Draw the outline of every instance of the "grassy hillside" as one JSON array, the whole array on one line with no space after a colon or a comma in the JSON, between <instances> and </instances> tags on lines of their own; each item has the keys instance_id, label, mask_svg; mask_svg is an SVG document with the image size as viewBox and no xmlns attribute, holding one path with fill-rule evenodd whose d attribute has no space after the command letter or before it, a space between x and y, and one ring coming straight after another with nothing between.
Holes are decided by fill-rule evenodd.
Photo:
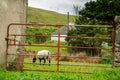
<instances>
[{"instance_id":1,"label":"grassy hillside","mask_svg":"<svg viewBox=\"0 0 120 80\"><path fill-rule=\"evenodd\" d=\"M67 19L67 15L61 14L51 11L44 10L30 7L28 7L28 10L27 15L28 13L27 17L27 21L29 22L33 22L44 23L57 24L67 24L68 20ZM69 20L71 21L69 22L74 22L75 20L75 16L70 16Z\"/></svg>"}]
</instances>

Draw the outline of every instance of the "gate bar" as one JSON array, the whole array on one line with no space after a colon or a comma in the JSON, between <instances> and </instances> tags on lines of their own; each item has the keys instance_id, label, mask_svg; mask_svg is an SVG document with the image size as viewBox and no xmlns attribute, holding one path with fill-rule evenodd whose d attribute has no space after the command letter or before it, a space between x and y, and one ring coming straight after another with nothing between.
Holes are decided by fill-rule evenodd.
<instances>
[{"instance_id":1,"label":"gate bar","mask_svg":"<svg viewBox=\"0 0 120 80\"><path fill-rule=\"evenodd\" d=\"M114 63L115 57L115 22L113 20L112 27L112 68L116 67L115 66L115 61Z\"/></svg>"},{"instance_id":2,"label":"gate bar","mask_svg":"<svg viewBox=\"0 0 120 80\"><path fill-rule=\"evenodd\" d=\"M57 61L57 72L59 72L59 63L60 51L60 27L58 25L58 48Z\"/></svg>"},{"instance_id":3,"label":"gate bar","mask_svg":"<svg viewBox=\"0 0 120 80\"><path fill-rule=\"evenodd\" d=\"M95 66L93 65L89 65L85 64L87 65L77 64L61 64L58 65L64 66L74 66L87 67L93 67L106 68L113 68L111 66L107 66L99 65ZM39 65L43 66L42 65L44 66L45 65L57 65L59 64L53 64L54 63L50 64L46 64L34 63L35 64L28 62L17 62L13 61L15 62L7 62L10 63L23 64L28 64ZM59 72L59 71L60 70L56 71ZM59 67L58 68L59 70Z\"/></svg>"},{"instance_id":4,"label":"gate bar","mask_svg":"<svg viewBox=\"0 0 120 80\"><path fill-rule=\"evenodd\" d=\"M85 38L98 39L111 39L111 37L90 37L78 36L60 36L60 37L73 38ZM57 37L59 36L55 36L45 35L37 35L33 34L29 35L19 34L12 34L9 36L36 36L49 37Z\"/></svg>"},{"instance_id":5,"label":"gate bar","mask_svg":"<svg viewBox=\"0 0 120 80\"><path fill-rule=\"evenodd\" d=\"M105 49L101 47L89 47L77 46L64 46L52 45L43 45L31 44L32 45L26 44L16 44L16 46L35 46L48 47L54 47L67 48L82 48L95 49ZM13 44L9 44L7 45L14 46L14 44ZM111 48L107 50L113 49Z\"/></svg>"}]
</instances>

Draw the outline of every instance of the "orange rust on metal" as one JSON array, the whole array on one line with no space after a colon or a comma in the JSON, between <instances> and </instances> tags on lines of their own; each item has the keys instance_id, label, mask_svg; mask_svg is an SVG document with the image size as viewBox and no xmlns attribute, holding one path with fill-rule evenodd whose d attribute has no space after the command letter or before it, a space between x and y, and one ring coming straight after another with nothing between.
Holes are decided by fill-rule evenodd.
<instances>
[{"instance_id":1,"label":"orange rust on metal","mask_svg":"<svg viewBox=\"0 0 120 80\"><path fill-rule=\"evenodd\" d=\"M7 60L8 50L9 44L8 45L9 42L8 40L9 38L10 33L9 35L10 27L13 25L27 25L24 27L29 26L35 26L33 25L42 26L56 26L61 27L59 26L63 26L65 25L61 25L49 24L41 24L37 23L39 24L33 23L12 23L8 25L7 30L6 45L6 63L7 65Z\"/></svg>"},{"instance_id":2,"label":"orange rust on metal","mask_svg":"<svg viewBox=\"0 0 120 80\"><path fill-rule=\"evenodd\" d=\"M12 23L8 25L7 30L7 39L8 39L10 34L9 35L10 27L13 25L27 25L24 27L28 26L32 26L36 25L41 26L53 26L60 27L65 25L62 25L58 24L60 25L50 24L42 24L36 23L38 24L30 23ZM8 46L7 43L8 45L8 40L7 41L6 44L7 48L6 46L6 54L8 50Z\"/></svg>"},{"instance_id":3,"label":"orange rust on metal","mask_svg":"<svg viewBox=\"0 0 120 80\"><path fill-rule=\"evenodd\" d=\"M69 38L85 38L98 39L112 39L109 37L89 37L77 36L61 36L59 37ZM11 36L37 36L50 37L58 37L58 36L45 35L39 35L33 34L29 35L21 34L11 34Z\"/></svg>"},{"instance_id":4,"label":"orange rust on metal","mask_svg":"<svg viewBox=\"0 0 120 80\"><path fill-rule=\"evenodd\" d=\"M53 47L66 48L82 48L95 49L103 49L100 47L88 47L76 46L66 46L54 45L44 45L34 44L28 45L30 44L16 44L16 46L34 46L47 47ZM9 44L7 45L14 46L14 44L13 44Z\"/></svg>"},{"instance_id":5,"label":"orange rust on metal","mask_svg":"<svg viewBox=\"0 0 120 80\"><path fill-rule=\"evenodd\" d=\"M80 27L91 27L96 28L94 27L101 28L112 28L112 26L110 25L75 25L73 26Z\"/></svg>"},{"instance_id":6,"label":"orange rust on metal","mask_svg":"<svg viewBox=\"0 0 120 80\"><path fill-rule=\"evenodd\" d=\"M50 70L35 70L27 69L23 69L23 71L32 71L45 72L56 72L58 71ZM90 72L78 72L76 73L88 74L93 74ZM66 71L67 74L68 73L75 73L77 72L70 71ZM59 70L60 73L61 71L61 73L65 72L65 71Z\"/></svg>"},{"instance_id":7,"label":"orange rust on metal","mask_svg":"<svg viewBox=\"0 0 120 80\"><path fill-rule=\"evenodd\" d=\"M19 42L19 40L11 39L9 39L5 38L10 41L14 41Z\"/></svg>"},{"instance_id":8,"label":"orange rust on metal","mask_svg":"<svg viewBox=\"0 0 120 80\"><path fill-rule=\"evenodd\" d=\"M60 51L60 27L58 27L58 48L57 61L57 72L59 72L59 63Z\"/></svg>"},{"instance_id":9,"label":"orange rust on metal","mask_svg":"<svg viewBox=\"0 0 120 80\"><path fill-rule=\"evenodd\" d=\"M14 36L14 49L15 53L17 53L16 46L16 36Z\"/></svg>"},{"instance_id":10,"label":"orange rust on metal","mask_svg":"<svg viewBox=\"0 0 120 80\"><path fill-rule=\"evenodd\" d=\"M23 71L33 71L44 72L57 72L54 70L35 70L27 69L23 69Z\"/></svg>"},{"instance_id":11,"label":"orange rust on metal","mask_svg":"<svg viewBox=\"0 0 120 80\"><path fill-rule=\"evenodd\" d=\"M7 30L7 39L9 36L9 30L12 25L27 25L24 27L29 26L35 26L33 25L42 26L55 26L60 27L65 25L62 25L58 24L60 25L50 24L41 24L37 23L39 24L27 23L12 23L8 25Z\"/></svg>"},{"instance_id":12,"label":"orange rust on metal","mask_svg":"<svg viewBox=\"0 0 120 80\"><path fill-rule=\"evenodd\" d=\"M35 56L35 54L18 54L20 55L16 54L7 54L9 55L22 56ZM69 58L79 58L79 56L66 56ZM57 57L59 56L51 55L51 57ZM94 58L96 59L100 58L102 57L96 57ZM67 57L63 55L64 56L62 56L62 55L58 57ZM89 58L93 58L95 57L92 57Z\"/></svg>"},{"instance_id":13,"label":"orange rust on metal","mask_svg":"<svg viewBox=\"0 0 120 80\"><path fill-rule=\"evenodd\" d=\"M114 69L114 65L115 61L114 62L115 56L115 22L113 20L112 27L112 66Z\"/></svg>"},{"instance_id":14,"label":"orange rust on metal","mask_svg":"<svg viewBox=\"0 0 120 80\"><path fill-rule=\"evenodd\" d=\"M74 66L87 67L94 67L107 68L113 68L110 66L98 65L97 66L93 65L91 65L85 64L87 65L79 64L58 64L61 66ZM20 60L19 62L7 62L10 63L17 63L22 65L25 64L33 64L28 62L24 62ZM56 64L43 64L45 63L42 64L38 63L34 63L34 64L35 65L58 65ZM22 57L21 59L23 60L25 58ZM20 56L22 56L21 54Z\"/></svg>"},{"instance_id":15,"label":"orange rust on metal","mask_svg":"<svg viewBox=\"0 0 120 80\"><path fill-rule=\"evenodd\" d=\"M61 65L66 66L67 64L60 64L59 60L61 56L62 57L64 57L60 55L60 48L80 48L95 49L103 49L100 47L92 47L78 46L61 46L60 43L60 39L61 37L72 38L84 38L99 39L111 39L110 37L90 37L76 36L60 36L60 28L65 25L61 25L47 24L41 24L37 23L39 24L33 23L26 23L28 24L24 23L12 23L8 25L7 31L7 35L6 42L7 40L6 44L7 48L6 46L6 57L7 55L11 55L13 54L8 54L8 47L11 46L33 46L48 47L57 47L57 55L53 57L57 57L57 63L55 64L57 68L57 70L55 70L55 72L62 72L63 71L60 71L59 66ZM12 25L25 25L27 25L22 27L31 26L54 26L58 28L58 36L51 36L54 37L58 37L58 43L55 45L45 45L31 44L32 45L26 44L16 44L16 40L17 42L16 37L17 36L37 36L52 37L49 35L37 35L33 34L29 35L23 34L10 34L9 31L11 26L12 28ZM115 37L114 39L115 26L113 24L112 30L112 47L113 45L112 49L113 57L114 55L114 43L115 39L114 41ZM50 72L54 72L54 71L49 70L35 70L37 71L48 72L46 71ZM95 27L95 25L89 25L91 26L85 25L87 26L83 25L78 25L78 27L80 26L91 27ZM9 39L9 36L15 36L15 38L13 39ZM14 41L14 44L9 44L9 41ZM19 56L25 56L28 54L22 54ZM98 25L96 26L99 27L103 27L103 24L102 26ZM111 28L111 26L106 26L106 27L110 28L109 27ZM69 65L68 63L68 66L72 66L73 65ZM76 65L74 66L78 66L80 65ZM73 57L75 56L70 56ZM7 61L7 56L6 59ZM20 63L23 64L25 63ZM76 24L75 26L77 26ZM14 53L13 55L15 55ZM33 54L32 56L34 56ZM32 64L31 62L30 64ZM16 26L13 26L14 27Z\"/></svg>"}]
</instances>

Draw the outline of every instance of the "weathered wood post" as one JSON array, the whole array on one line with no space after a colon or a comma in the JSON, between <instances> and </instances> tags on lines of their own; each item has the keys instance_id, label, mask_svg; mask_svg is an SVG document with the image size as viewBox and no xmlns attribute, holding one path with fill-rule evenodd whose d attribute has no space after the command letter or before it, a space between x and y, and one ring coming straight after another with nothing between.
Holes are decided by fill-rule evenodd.
<instances>
[{"instance_id":1,"label":"weathered wood post","mask_svg":"<svg viewBox=\"0 0 120 80\"><path fill-rule=\"evenodd\" d=\"M115 16L115 19L114 20L116 24L116 26L115 24L116 28L115 35L116 33L115 38L115 61L114 59L115 63L114 66L116 67L120 67L120 16Z\"/></svg>"}]
</instances>

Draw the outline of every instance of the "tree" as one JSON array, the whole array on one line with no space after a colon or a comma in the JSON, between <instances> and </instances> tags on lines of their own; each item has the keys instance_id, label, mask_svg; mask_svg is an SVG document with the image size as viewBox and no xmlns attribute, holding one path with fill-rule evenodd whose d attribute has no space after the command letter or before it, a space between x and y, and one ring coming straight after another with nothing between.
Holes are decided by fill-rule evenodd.
<instances>
[{"instance_id":1,"label":"tree","mask_svg":"<svg viewBox=\"0 0 120 80\"><path fill-rule=\"evenodd\" d=\"M79 15L83 16L90 19L90 20L94 20L94 24L93 22L94 25L95 21L106 21L108 25L109 24L113 24L111 23L115 20L114 19L115 16L120 14L119 11L120 13L120 8L119 10L120 5L118 4L120 4L120 0L99 0L95 1L92 1L88 2L85 4L85 8L83 8L83 9L79 11Z\"/></svg>"},{"instance_id":2,"label":"tree","mask_svg":"<svg viewBox=\"0 0 120 80\"><path fill-rule=\"evenodd\" d=\"M120 4L120 0L98 0L96 1L91 1L86 3L84 8L79 11L79 15L77 19L76 20L76 24L112 24L114 20L115 15L119 15L120 9L119 10L120 5L118 4ZM86 36L93 37L106 37L110 36L110 31L106 28L91 28L82 26L80 27L75 27L75 29L70 30L67 35L70 36L75 36L88 37ZM69 38L66 38L66 40L68 43L68 45L74 46L78 46L95 47L101 47L102 45L102 40L98 39L94 39L80 38L82 39L78 38L74 38L76 39L71 38L67 37ZM70 48L71 51L76 52L82 51L84 50L88 52L89 53L94 53L93 55L97 54L95 53L99 53L102 51L95 49L80 49ZM107 43L107 40L106 41Z\"/></svg>"},{"instance_id":3,"label":"tree","mask_svg":"<svg viewBox=\"0 0 120 80\"><path fill-rule=\"evenodd\" d=\"M80 26L75 26L75 29L71 29L67 34L67 36L73 36L82 37L80 38L71 38L67 37L66 40L69 46L74 46L89 47L102 47L102 41L103 39L88 38L87 39L88 35L90 37L102 37L100 36L105 37L110 36L106 34L108 33L107 32L106 29L108 28L96 28L90 27L92 28L88 27ZM86 51L88 55L95 56L99 54L100 56L101 54L101 50L99 49L94 49L80 48L69 48L68 51L72 53L76 53L84 51ZM84 38L85 37L87 38Z\"/></svg>"}]
</instances>

